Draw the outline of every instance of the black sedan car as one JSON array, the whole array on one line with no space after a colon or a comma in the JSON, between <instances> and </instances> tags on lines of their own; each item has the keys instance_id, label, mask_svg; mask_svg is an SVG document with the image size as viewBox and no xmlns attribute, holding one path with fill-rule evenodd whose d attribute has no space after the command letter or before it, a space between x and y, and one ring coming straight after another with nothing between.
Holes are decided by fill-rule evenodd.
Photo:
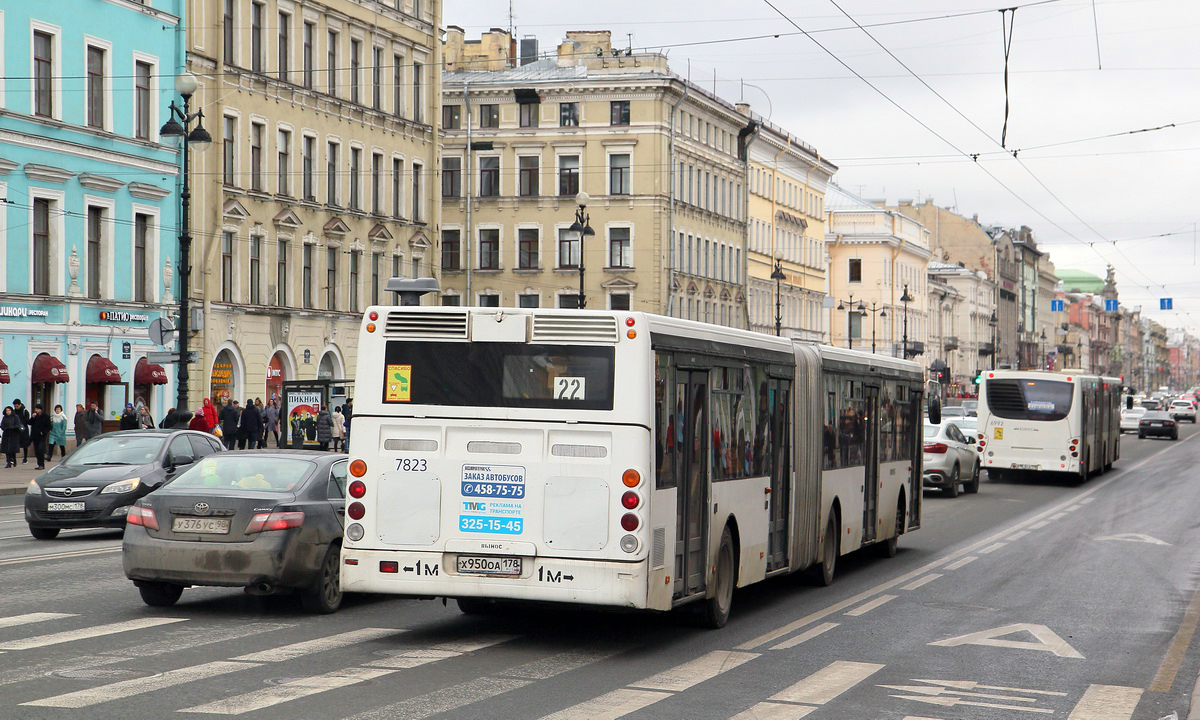
<instances>
[{"instance_id":1,"label":"black sedan car","mask_svg":"<svg viewBox=\"0 0 1200 720\"><path fill-rule=\"evenodd\" d=\"M341 604L340 575L340 546L343 533L347 455L300 450L271 452L251 451L226 452L203 459L160 490L140 500L129 512L123 544L123 565L126 576L135 582L146 605L173 606L187 586L241 587L253 595L299 592L305 610L321 613L334 613Z\"/></svg>"},{"instance_id":2,"label":"black sedan car","mask_svg":"<svg viewBox=\"0 0 1200 720\"><path fill-rule=\"evenodd\" d=\"M58 465L30 482L25 496L24 513L32 537L45 540L54 539L64 528L124 527L128 510L136 500L148 494L201 458L212 455L224 449L218 439L206 433L183 430L131 430L109 433L96 437L74 451Z\"/></svg>"},{"instance_id":3,"label":"black sedan car","mask_svg":"<svg viewBox=\"0 0 1200 720\"><path fill-rule=\"evenodd\" d=\"M1179 436L1178 425L1168 412L1160 410L1151 410L1142 415L1138 425L1138 438L1144 438L1152 436L1167 437L1172 440L1177 440Z\"/></svg>"}]
</instances>

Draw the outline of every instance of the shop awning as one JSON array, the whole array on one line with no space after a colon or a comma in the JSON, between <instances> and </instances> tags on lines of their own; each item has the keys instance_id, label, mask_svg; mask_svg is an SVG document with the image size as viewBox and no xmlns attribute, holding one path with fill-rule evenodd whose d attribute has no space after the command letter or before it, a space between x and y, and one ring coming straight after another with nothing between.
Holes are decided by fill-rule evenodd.
<instances>
[{"instance_id":1,"label":"shop awning","mask_svg":"<svg viewBox=\"0 0 1200 720\"><path fill-rule=\"evenodd\" d=\"M138 363L135 369L135 385L164 384L168 384L168 377L164 368L160 365L147 362L143 357Z\"/></svg>"},{"instance_id":2,"label":"shop awning","mask_svg":"<svg viewBox=\"0 0 1200 720\"><path fill-rule=\"evenodd\" d=\"M41 354L34 360L31 376L32 383L63 383L69 381L69 374L64 364L56 358L48 354Z\"/></svg>"},{"instance_id":3,"label":"shop awning","mask_svg":"<svg viewBox=\"0 0 1200 720\"><path fill-rule=\"evenodd\" d=\"M0 362L0 384L6 384L11 382L11 379L8 367L1 359Z\"/></svg>"},{"instance_id":4,"label":"shop awning","mask_svg":"<svg viewBox=\"0 0 1200 720\"><path fill-rule=\"evenodd\" d=\"M94 355L89 359L86 375L88 384L120 384L122 380L119 369L109 359L99 355Z\"/></svg>"}]
</instances>

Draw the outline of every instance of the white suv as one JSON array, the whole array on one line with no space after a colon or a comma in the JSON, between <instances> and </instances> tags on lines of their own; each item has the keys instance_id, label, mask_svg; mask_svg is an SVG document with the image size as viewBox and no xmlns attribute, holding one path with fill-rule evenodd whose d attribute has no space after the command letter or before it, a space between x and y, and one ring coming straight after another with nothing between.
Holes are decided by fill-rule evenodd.
<instances>
[{"instance_id":1,"label":"white suv","mask_svg":"<svg viewBox=\"0 0 1200 720\"><path fill-rule=\"evenodd\" d=\"M1185 419L1195 424L1197 420L1197 415L1195 407L1190 401L1184 400L1173 400L1168 409L1170 416L1179 422Z\"/></svg>"}]
</instances>

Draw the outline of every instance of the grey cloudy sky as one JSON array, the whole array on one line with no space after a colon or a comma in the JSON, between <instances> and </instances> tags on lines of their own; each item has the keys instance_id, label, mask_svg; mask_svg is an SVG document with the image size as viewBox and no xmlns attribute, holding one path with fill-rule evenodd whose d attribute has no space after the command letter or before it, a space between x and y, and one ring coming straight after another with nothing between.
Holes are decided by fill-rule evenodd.
<instances>
[{"instance_id":1,"label":"grey cloudy sky","mask_svg":"<svg viewBox=\"0 0 1200 720\"><path fill-rule=\"evenodd\" d=\"M469 39L492 27L513 28L518 37L537 36L543 51L552 50L568 30L610 29L617 45L668 52L673 71L690 79L732 101L744 98L759 113L795 133L841 167L835 181L869 199L933 201L988 224L1031 227L1057 266L1104 274L1107 263L1116 267L1122 305L1137 306L1163 324L1200 331L1200 267L1197 263L1200 176L1200 0L743 0L652 0L587 3L540 0L445 0L443 22L465 28ZM1004 148L1000 143L1004 117L1004 18L998 8L1013 7L1009 68L1009 117ZM1175 312L1159 312L1158 298L1173 297Z\"/></svg>"}]
</instances>

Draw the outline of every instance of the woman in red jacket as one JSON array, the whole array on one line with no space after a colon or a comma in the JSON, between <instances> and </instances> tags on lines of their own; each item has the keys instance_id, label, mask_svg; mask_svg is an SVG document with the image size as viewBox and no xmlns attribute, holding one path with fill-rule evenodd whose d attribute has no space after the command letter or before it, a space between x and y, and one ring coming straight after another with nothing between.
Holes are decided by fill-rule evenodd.
<instances>
[{"instance_id":1,"label":"woman in red jacket","mask_svg":"<svg viewBox=\"0 0 1200 720\"><path fill-rule=\"evenodd\" d=\"M206 397L203 401L202 409L202 414L207 427L201 428L203 431L210 432L218 425L218 415L216 407L212 403L211 399Z\"/></svg>"}]
</instances>

